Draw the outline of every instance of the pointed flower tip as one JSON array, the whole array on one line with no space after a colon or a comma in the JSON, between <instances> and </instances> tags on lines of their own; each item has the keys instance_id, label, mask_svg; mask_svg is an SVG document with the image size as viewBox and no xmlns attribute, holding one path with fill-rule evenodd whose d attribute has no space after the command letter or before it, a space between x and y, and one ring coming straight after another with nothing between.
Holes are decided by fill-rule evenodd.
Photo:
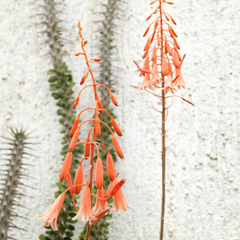
<instances>
[{"instance_id":1,"label":"pointed flower tip","mask_svg":"<svg viewBox=\"0 0 240 240\"><path fill-rule=\"evenodd\" d=\"M110 95L112 101L115 106L118 106L118 103L116 99L112 93Z\"/></svg>"},{"instance_id":2,"label":"pointed flower tip","mask_svg":"<svg viewBox=\"0 0 240 240\"><path fill-rule=\"evenodd\" d=\"M94 59L90 59L89 62L91 61L100 62L101 60L101 58L96 58Z\"/></svg>"},{"instance_id":3,"label":"pointed flower tip","mask_svg":"<svg viewBox=\"0 0 240 240\"><path fill-rule=\"evenodd\" d=\"M80 82L80 85L84 84L85 81L88 76L89 72L89 70L87 70L83 76Z\"/></svg>"},{"instance_id":4,"label":"pointed flower tip","mask_svg":"<svg viewBox=\"0 0 240 240\"><path fill-rule=\"evenodd\" d=\"M60 181L62 181L67 178L68 174L70 170L72 159L72 152L69 152L66 156L63 164L62 167L60 174Z\"/></svg>"},{"instance_id":5,"label":"pointed flower tip","mask_svg":"<svg viewBox=\"0 0 240 240\"><path fill-rule=\"evenodd\" d=\"M121 179L120 181L116 181L109 194L111 196L113 196L117 193L127 180L128 179Z\"/></svg>"},{"instance_id":6,"label":"pointed flower tip","mask_svg":"<svg viewBox=\"0 0 240 240\"><path fill-rule=\"evenodd\" d=\"M73 137L74 134L77 129L79 122L79 118L78 116L75 120L69 135L71 137Z\"/></svg>"},{"instance_id":7,"label":"pointed flower tip","mask_svg":"<svg viewBox=\"0 0 240 240\"><path fill-rule=\"evenodd\" d=\"M78 130L76 130L70 143L68 148L68 152L72 152L75 147L76 144L78 139L79 133L79 128L76 129Z\"/></svg>"},{"instance_id":8,"label":"pointed flower tip","mask_svg":"<svg viewBox=\"0 0 240 240\"><path fill-rule=\"evenodd\" d=\"M114 118L111 119L112 126L113 124L114 129L119 136L122 136L122 134L121 130L117 124Z\"/></svg>"},{"instance_id":9,"label":"pointed flower tip","mask_svg":"<svg viewBox=\"0 0 240 240\"><path fill-rule=\"evenodd\" d=\"M118 156L122 159L124 158L122 150L115 135L113 133L112 135L112 139L115 150Z\"/></svg>"},{"instance_id":10,"label":"pointed flower tip","mask_svg":"<svg viewBox=\"0 0 240 240\"><path fill-rule=\"evenodd\" d=\"M84 55L82 52L79 52L75 54L75 56Z\"/></svg>"},{"instance_id":11,"label":"pointed flower tip","mask_svg":"<svg viewBox=\"0 0 240 240\"><path fill-rule=\"evenodd\" d=\"M78 104L79 102L79 95L75 100L72 106L73 110Z\"/></svg>"}]
</instances>

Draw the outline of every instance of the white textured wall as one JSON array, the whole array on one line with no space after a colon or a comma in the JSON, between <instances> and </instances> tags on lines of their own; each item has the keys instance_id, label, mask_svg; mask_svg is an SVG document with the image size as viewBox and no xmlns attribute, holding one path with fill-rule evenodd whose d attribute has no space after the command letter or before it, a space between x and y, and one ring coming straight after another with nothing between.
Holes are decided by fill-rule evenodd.
<instances>
[{"instance_id":1,"label":"white textured wall","mask_svg":"<svg viewBox=\"0 0 240 240\"><path fill-rule=\"evenodd\" d=\"M182 52L187 54L186 60L183 66L183 72L188 88L179 93L196 104L194 108L184 102L176 101L170 112L169 125L174 122L174 127L169 136L169 143L176 138L179 138L167 154L167 194L165 239L180 240L240 240L240 234L240 129L240 87L239 83L240 67L240 48L239 44L240 34L240 0L207 0L197 1L179 0L168 10L178 23L176 28ZM34 218L45 210L51 203L61 164L59 157L61 146L61 128L57 120L55 100L51 96L46 73L51 65L51 60L44 55L48 50L48 46L43 44L43 37L39 34L38 19L33 17L37 12L32 1L0 0L0 47L1 51L0 66L0 134L7 137L7 126L23 126L35 131L33 135L38 143L33 153L38 157L29 159L34 166L28 171L36 178L27 180L28 185L35 186L34 190L27 189L27 193L32 199L20 198L20 203L28 206L31 210L18 209L20 214L27 216L29 220L16 220L17 225L26 228L29 232L15 231L12 235L18 239L35 240L43 230L43 222ZM144 19L152 12L147 0L131 0L125 4L124 20L120 27L121 33L118 38L120 67L119 78L117 85L117 97L120 104L116 112L124 135L120 142L126 158L117 162L116 169L128 180L123 188L128 204L133 210L114 216L111 222L109 238L113 240L140 239L158 239L161 198L161 165L160 156L157 150L160 146L159 135L155 125L156 113L150 108L151 96L128 86L142 82L132 61L133 59L140 62L144 41L142 37L146 24ZM83 72L84 62L73 55L79 50L79 42L76 25L77 19L81 20L85 38L89 40L89 46L98 44L91 30L95 28L93 21L97 20L93 10L100 10L97 1L70 0L66 2L66 6L62 8L65 13L64 26L68 30L62 34L70 41L64 46L70 55L65 55L65 60L73 74L74 80L78 82ZM87 51L95 57L94 53L88 46ZM75 93L80 89L76 84ZM87 105L87 100L81 106ZM79 220L79 227L83 225Z\"/></svg>"}]
</instances>

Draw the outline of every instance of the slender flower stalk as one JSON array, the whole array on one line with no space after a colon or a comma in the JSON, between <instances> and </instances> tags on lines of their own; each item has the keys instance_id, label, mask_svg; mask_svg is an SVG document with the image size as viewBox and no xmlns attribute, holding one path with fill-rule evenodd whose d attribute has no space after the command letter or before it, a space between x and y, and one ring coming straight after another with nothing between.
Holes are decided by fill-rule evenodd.
<instances>
[{"instance_id":1,"label":"slender flower stalk","mask_svg":"<svg viewBox=\"0 0 240 240\"><path fill-rule=\"evenodd\" d=\"M120 210L126 211L130 208L127 205L121 188L127 179L117 180L118 173L116 174L111 154L107 147L103 144L95 140L101 137L101 125L105 126L109 129L114 147L117 154L120 158L123 158L123 153L116 137L114 133L107 123L101 120L101 115L104 111L108 114L112 122L113 127L118 135L122 135L121 131L116 122L108 111L102 108L102 105L97 92L97 86L105 87L109 91L109 95L113 103L117 106L117 101L109 88L102 84L97 84L94 77L90 64L90 62L98 62L102 60L98 58L91 59L89 60L85 49L87 42L82 35L82 28L79 20L78 22L79 34L81 41L81 52L74 55L79 56L84 56L88 70L83 76L80 85L84 84L90 75L92 83L82 88L79 93L73 104L74 109L79 103L81 93L88 87L92 87L93 89L95 106L91 108L86 108L80 112L73 124L70 134L71 140L69 144L67 155L61 169L60 178L61 182L67 178L68 188L41 217L45 219L45 224L50 225L51 224L54 230L57 230L57 218L64 200L65 192L70 191L77 213L73 220L75 220L81 217L83 221L87 221L88 223L87 231L85 240L89 239L91 226L111 210L106 201L113 196L114 200L114 206L117 212ZM72 150L81 145L85 145L84 156L79 165L74 178L74 183L72 183L71 175L69 174L72 160ZM81 134L81 127L87 123L92 123L93 126L90 129L88 134L84 138L86 142L78 142L78 139ZM80 125L79 123L81 114L86 111L91 111L94 110L94 118L84 121ZM100 155L100 146L107 150L108 155L107 166L104 166ZM103 179L103 171L107 171L110 181L110 183L107 191L104 190ZM84 184L83 171L83 165L85 161L90 161L88 175L85 183ZM85 186L83 190L79 208L79 210L75 204L74 195L81 193L82 186ZM94 196L97 200L94 207L92 199L93 194L92 190L93 184L95 184L98 191L97 196ZM96 149L97 151L97 159L94 163L94 155Z\"/></svg>"},{"instance_id":2,"label":"slender flower stalk","mask_svg":"<svg viewBox=\"0 0 240 240\"><path fill-rule=\"evenodd\" d=\"M179 52L180 47L176 39L178 37L171 24L177 25L172 16L164 11L164 5L168 4L171 5L174 3L164 0L155 0L150 3L152 5L156 4L154 11L148 16L146 20L152 19L155 15L155 20L149 24L143 36L147 36L147 40L144 49L143 59L145 60L142 69L134 60L140 74L144 76L144 79L140 87L134 85L133 87L146 91L156 97L161 102L161 110L157 110L153 105L154 110L161 113L162 118L161 121L161 127L157 127L161 130L162 151L161 149L162 169L162 202L161 209L160 232L160 240L163 240L165 215L165 202L166 194L165 190L166 160L166 150L171 146L166 146L166 122L168 114L168 109L172 106L174 97L177 97L193 105L191 102L174 93L181 88L185 88L185 82L182 76L181 69L185 54L182 58ZM168 98L172 98L172 103L168 103ZM115 194L115 199L121 193ZM172 95L167 96L170 92Z\"/></svg>"}]
</instances>

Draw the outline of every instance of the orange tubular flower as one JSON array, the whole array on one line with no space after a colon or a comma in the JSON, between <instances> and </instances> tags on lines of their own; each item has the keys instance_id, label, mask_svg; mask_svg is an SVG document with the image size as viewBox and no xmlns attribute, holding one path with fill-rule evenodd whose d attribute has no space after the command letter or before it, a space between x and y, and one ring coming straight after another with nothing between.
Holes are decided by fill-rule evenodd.
<instances>
[{"instance_id":1,"label":"orange tubular flower","mask_svg":"<svg viewBox=\"0 0 240 240\"><path fill-rule=\"evenodd\" d=\"M114 188L112 194L115 194L113 195L114 201L113 208L115 208L117 214L120 211L118 210L126 211L130 209L127 205L126 200L124 196L121 188L117 189L117 187L115 191L114 192ZM118 183L117 179L116 178L113 182L113 185L114 183L116 187ZM122 184L125 182L119 182ZM115 192L116 190L116 194Z\"/></svg>"},{"instance_id":2,"label":"orange tubular flower","mask_svg":"<svg viewBox=\"0 0 240 240\"><path fill-rule=\"evenodd\" d=\"M52 229L56 231L58 230L57 221L59 213L62 207L62 205L64 201L65 196L65 192L61 194L58 197L50 207L40 216L37 218L43 218L45 221L45 226L47 226L51 225Z\"/></svg>"},{"instance_id":3,"label":"orange tubular flower","mask_svg":"<svg viewBox=\"0 0 240 240\"><path fill-rule=\"evenodd\" d=\"M90 190L89 185L87 182L82 194L82 198L80 204L80 206L76 216L71 219L76 220L81 217L83 221L87 221L92 220L94 221L98 219L94 216L94 215L92 211L91 200L91 194Z\"/></svg>"},{"instance_id":4,"label":"orange tubular flower","mask_svg":"<svg viewBox=\"0 0 240 240\"><path fill-rule=\"evenodd\" d=\"M64 161L60 175L60 181L62 181L67 178L67 176L70 170L72 159L72 152L69 152L66 157Z\"/></svg>"},{"instance_id":5,"label":"orange tubular flower","mask_svg":"<svg viewBox=\"0 0 240 240\"><path fill-rule=\"evenodd\" d=\"M111 181L113 181L115 176L115 171L113 159L111 154L109 153L108 152L107 159L107 170L108 176Z\"/></svg>"},{"instance_id":6,"label":"orange tubular flower","mask_svg":"<svg viewBox=\"0 0 240 240\"><path fill-rule=\"evenodd\" d=\"M103 167L102 160L99 155L96 162L95 175L95 182L97 189L102 189L103 185Z\"/></svg>"},{"instance_id":7,"label":"orange tubular flower","mask_svg":"<svg viewBox=\"0 0 240 240\"><path fill-rule=\"evenodd\" d=\"M76 172L74 181L74 185L78 185L78 186L75 187L73 191L75 195L76 194L79 194L81 190L82 186L80 186L80 184L83 184L84 175L83 166L82 168L82 163L81 161Z\"/></svg>"},{"instance_id":8,"label":"orange tubular flower","mask_svg":"<svg viewBox=\"0 0 240 240\"><path fill-rule=\"evenodd\" d=\"M101 188L97 190L97 194L96 203L93 209L94 214L95 213L102 212L108 210L110 210L110 208L107 203L106 199L104 199L105 195L104 189L102 188ZM103 199L105 200L100 200Z\"/></svg>"}]
</instances>

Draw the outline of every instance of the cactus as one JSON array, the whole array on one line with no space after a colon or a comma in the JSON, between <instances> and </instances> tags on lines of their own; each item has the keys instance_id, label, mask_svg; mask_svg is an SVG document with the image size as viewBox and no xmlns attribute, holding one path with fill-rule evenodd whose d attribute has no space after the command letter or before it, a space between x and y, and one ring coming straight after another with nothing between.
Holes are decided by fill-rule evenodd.
<instances>
[{"instance_id":1,"label":"cactus","mask_svg":"<svg viewBox=\"0 0 240 240\"><path fill-rule=\"evenodd\" d=\"M27 142L29 136L22 128L21 130L10 128L11 132L12 138L8 138L4 137L6 141L7 148L3 148L0 150L6 151L6 157L3 159L6 160L5 170L1 170L5 173L0 173L4 178L0 180L4 183L0 194L1 198L0 209L0 240L15 239L9 235L9 228L16 228L20 230L25 230L20 228L14 224L13 217L21 217L14 210L14 206L21 206L18 202L19 196L24 196L23 191L19 191L19 187L24 188L25 184L23 183L22 178L25 175L23 171L24 169L24 165L27 165L25 156L31 155L25 151L29 148L30 142Z\"/></svg>"}]
</instances>

